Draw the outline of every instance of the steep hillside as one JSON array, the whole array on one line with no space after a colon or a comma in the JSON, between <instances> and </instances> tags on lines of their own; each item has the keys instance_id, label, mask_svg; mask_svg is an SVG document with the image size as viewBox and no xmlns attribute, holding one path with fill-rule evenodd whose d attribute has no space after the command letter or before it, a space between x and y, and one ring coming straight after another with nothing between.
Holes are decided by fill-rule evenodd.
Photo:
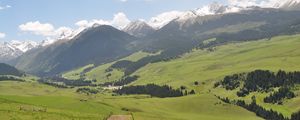
<instances>
[{"instance_id":1,"label":"steep hillside","mask_svg":"<svg viewBox=\"0 0 300 120\"><path fill-rule=\"evenodd\" d=\"M24 75L24 72L22 72L15 68L9 65L2 63L0 63L0 75L7 75L20 76Z\"/></svg>"},{"instance_id":2,"label":"steep hillside","mask_svg":"<svg viewBox=\"0 0 300 120\"><path fill-rule=\"evenodd\" d=\"M172 59L168 61L164 61L148 64L131 75L139 75L141 77L132 85L138 85L151 83L162 84L167 84L178 87L183 85L192 87L195 81L212 83L210 82L220 79L226 75L243 72L250 71L257 69L265 69L277 71L277 70L282 69L292 71L297 70L298 66L297 62L300 58L300 51L296 49L300 44L300 35L294 35L292 36L284 36L274 37L271 39L263 39L258 41L244 42L235 42L215 47L211 47L203 49L194 49L190 52L181 56L177 59ZM114 69L110 72L105 71L112 65L117 62L112 62L112 63L101 65L94 68L84 74L87 79L96 79L100 82L115 81L119 79L124 73L124 69L119 69L121 70ZM129 60L133 62L136 62L144 58L154 56L160 54L142 55L140 53L136 53L131 56L141 56L135 60L131 60L130 57L119 60L120 61L125 60ZM203 42L203 43L208 44L215 41L217 39L210 39ZM75 72L76 70L63 75L69 75L69 77L76 77L76 74L69 74ZM77 73L77 78L79 78L78 73L80 73L84 70L81 67ZM107 75L110 73L112 77L108 80Z\"/></svg>"},{"instance_id":3,"label":"steep hillside","mask_svg":"<svg viewBox=\"0 0 300 120\"><path fill-rule=\"evenodd\" d=\"M61 119L70 120L74 119L91 120L95 120L104 119L111 114L125 114L133 115L134 118L138 120L155 120L159 119L170 120L178 120L178 118L184 120L204 119L217 120L238 120L242 119L247 120L261 120L261 118L255 116L255 114L241 108L237 106L223 103L210 94L206 94L183 97L175 98L167 98L163 99L157 98L151 98L147 96L112 96L109 94L102 91L105 94L89 95L75 93L76 89L62 89L36 83L30 82L24 82L20 83L14 82L1 82L0 87L0 98L1 104L0 119L8 119L12 118L25 120L40 119L50 120L55 119Z\"/></svg>"},{"instance_id":4,"label":"steep hillside","mask_svg":"<svg viewBox=\"0 0 300 120\"><path fill-rule=\"evenodd\" d=\"M179 86L183 85L188 86L192 86L194 81L203 82L207 82L208 84L215 80L222 79L225 75L229 75L234 73L238 73L255 70L256 69L264 69L278 71L276 70L283 69L289 71L299 70L299 66L298 62L300 59L300 52L298 48L300 44L300 35L296 35L292 36L285 36L275 37L271 39L266 39L258 41L247 42L239 43L232 43L202 50L194 50L193 52L183 55L182 58L177 59L166 62L162 62L150 64L142 68L133 74L141 77L135 82L132 84L145 84L149 83L164 84L168 84L174 86Z\"/></svg>"},{"instance_id":5,"label":"steep hillside","mask_svg":"<svg viewBox=\"0 0 300 120\"><path fill-rule=\"evenodd\" d=\"M88 64L100 64L111 61L115 60L122 57L130 54L135 51L134 42L138 39L126 33L116 29L110 26L97 26L97 25L82 32L71 40L62 40L56 43L49 46L44 47L34 51L31 51L21 56L17 61L16 67L22 70L32 73L40 75L52 75L60 73L64 71L70 70L75 68L81 66Z\"/></svg>"},{"instance_id":6,"label":"steep hillside","mask_svg":"<svg viewBox=\"0 0 300 120\"><path fill-rule=\"evenodd\" d=\"M124 72L122 70L118 69L114 69L110 71L107 70L111 67L110 66L119 61L124 61L122 60L130 61L134 62L139 60L145 57L150 56L155 54L153 54L140 51L116 61L100 65L101 66L95 66L91 64L75 69L71 71L66 72L62 74L62 77L69 79L73 79L77 80L81 78L87 79L90 80L96 80L100 83L108 82L111 81L115 81L120 79L124 76Z\"/></svg>"},{"instance_id":7,"label":"steep hillside","mask_svg":"<svg viewBox=\"0 0 300 120\"><path fill-rule=\"evenodd\" d=\"M152 34L145 37L144 44L144 51L151 52L157 52L161 51L161 54L144 58L125 66L125 67L121 69L125 69L125 75L129 75L136 71L140 68L150 63L153 63L161 61L165 61L176 58L181 55L190 51L195 48L207 48L211 47L225 44L233 42L238 42L251 41L258 40L266 38L268 39L274 36L281 35L287 35L299 33L300 31L299 23L300 17L295 17L300 15L299 11L286 11L275 9L270 9L258 8L253 10L247 10L236 13L220 14L216 15L200 16L188 19L184 21L180 20L174 20L162 28L158 30ZM207 44L203 44L202 42L211 38L217 39ZM290 18L287 21L286 18Z\"/></svg>"},{"instance_id":8,"label":"steep hillside","mask_svg":"<svg viewBox=\"0 0 300 120\"><path fill-rule=\"evenodd\" d=\"M151 34L156 30L150 26L145 22L143 21L138 21L140 20L132 22L126 26L123 30L124 31L130 34L131 35L138 37L144 37Z\"/></svg>"},{"instance_id":9,"label":"steep hillside","mask_svg":"<svg viewBox=\"0 0 300 120\"><path fill-rule=\"evenodd\" d=\"M155 32L144 37L140 40L122 31L116 29L110 26L95 26L85 30L71 40L62 40L52 45L28 52L20 57L16 63L16 67L27 72L42 75L53 75L57 74L90 64L94 64L97 66L101 64L111 62L129 55L138 50L154 53L161 51L161 54L147 57L132 63L125 68L125 75L129 75L137 70L147 64L176 58L181 55L197 47L203 47L201 48L220 45L236 41L242 41L257 40L278 35L282 35L295 34L300 32L299 22L300 18L300 13L297 11L287 11L275 9L256 8L235 13L219 14L193 17L188 19L182 20L176 19ZM211 38L216 38L216 40L206 45L201 44L202 41ZM139 26L134 25L128 28L140 29L140 25L149 29L146 24L137 24ZM139 33L133 33L136 35Z\"/></svg>"},{"instance_id":10,"label":"steep hillside","mask_svg":"<svg viewBox=\"0 0 300 120\"><path fill-rule=\"evenodd\" d=\"M75 92L78 88L66 89L56 88L35 83L23 83L15 84L11 82L5 82L0 85L0 100L7 100L0 108L11 111L9 112L0 112L0 114L7 114L12 115L19 111L18 107L25 106L26 111L21 115L16 115L19 117L27 116L28 119L32 118L32 115L42 117L68 119L76 118L89 119L95 119L104 118L112 112L115 114L129 114L133 115L135 119L152 120L160 119L175 120L180 119L187 120L191 119L230 120L247 119L251 120L261 119L253 113L235 105L229 104L222 101L215 96L228 97L231 99L239 99L251 101L253 95L256 95L257 104L269 109L279 112L288 117L299 109L298 105L300 101L299 97L284 101L282 105L264 103L262 100L268 94L259 92L252 93L248 96L243 98L236 96L236 90L228 91L223 88L214 88L214 84L224 78L224 76L231 75L235 73L249 72L258 69L263 69L275 71L282 69L289 71L295 71L299 70L300 51L298 49L300 42L300 35L295 35L291 36L281 36L263 40L238 43L233 43L205 49L195 49L191 52L184 55L180 58L167 61L150 64L140 69L132 75L139 75L138 80L129 85L144 85L150 83L161 85L169 84L177 88L184 86L189 90L194 89L196 94L182 97L168 98L153 98L143 95L136 95L112 96L109 90L99 87L94 87L99 90L101 94L92 94L88 95ZM111 64L107 64L99 66L86 73L87 76L95 77L99 81L105 82L110 81L105 78L106 70ZM149 55L141 52L122 59L125 60L137 61L140 59ZM32 114L31 110L34 108L44 110L45 108L39 105L46 105L46 111L40 114ZM76 74L91 66L91 65L72 71ZM211 39L204 42L207 43L214 41L216 39ZM295 93L300 94L299 89L295 89ZM17 84L20 89L13 89ZM26 94L26 97L21 96L20 93ZM59 100L55 95L60 95ZM117 72L122 74L122 70ZM198 82L197 86L194 82ZM51 101L56 100L56 102Z\"/></svg>"}]
</instances>

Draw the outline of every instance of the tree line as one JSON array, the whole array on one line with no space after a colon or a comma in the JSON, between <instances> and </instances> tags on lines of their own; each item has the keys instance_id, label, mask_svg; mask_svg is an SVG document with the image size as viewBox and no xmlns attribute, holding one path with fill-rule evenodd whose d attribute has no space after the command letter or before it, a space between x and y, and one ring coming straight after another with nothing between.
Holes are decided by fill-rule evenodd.
<instances>
[{"instance_id":1,"label":"tree line","mask_svg":"<svg viewBox=\"0 0 300 120\"><path fill-rule=\"evenodd\" d=\"M181 39L177 38L176 39L176 43L175 41L171 43L166 43L169 45L161 45L164 44L160 42L160 45L164 46L160 48L158 45L154 46L158 48L148 48L143 50L144 52L155 53L161 51L161 53L157 55L153 55L144 57L135 62L126 60L122 60L117 62L112 65L107 69L106 68L106 72L109 72L113 70L111 69L116 69L123 70L126 77L130 75L142 67L150 63L154 63L164 61L169 61L173 59L179 58L182 54L189 52L194 48L197 46L198 42L192 41L182 41ZM174 44L175 45L170 45L170 44Z\"/></svg>"},{"instance_id":2,"label":"tree line","mask_svg":"<svg viewBox=\"0 0 300 120\"><path fill-rule=\"evenodd\" d=\"M78 93L83 93L88 95L91 94L95 94L99 93L99 90L90 88L79 88L75 91Z\"/></svg>"},{"instance_id":3,"label":"tree line","mask_svg":"<svg viewBox=\"0 0 300 120\"><path fill-rule=\"evenodd\" d=\"M292 114L291 116L291 120L300 120L300 111L297 112Z\"/></svg>"},{"instance_id":4,"label":"tree line","mask_svg":"<svg viewBox=\"0 0 300 120\"><path fill-rule=\"evenodd\" d=\"M128 76L124 77L121 79L117 81L111 82L107 82L102 85L104 86L110 86L108 85L115 86L122 86L126 85L135 81L140 77L136 75L132 76Z\"/></svg>"},{"instance_id":5,"label":"tree line","mask_svg":"<svg viewBox=\"0 0 300 120\"><path fill-rule=\"evenodd\" d=\"M21 77L27 74L23 73L25 72L20 71L14 67L4 63L0 63L0 75L11 75Z\"/></svg>"},{"instance_id":6,"label":"tree line","mask_svg":"<svg viewBox=\"0 0 300 120\"><path fill-rule=\"evenodd\" d=\"M265 102L270 103L279 103L282 99L286 98L289 99L295 97L295 94L289 89L292 87L296 84L300 84L300 72L297 71L293 72L286 72L282 70L280 70L276 73L266 70L257 70L247 73L235 74L227 76L225 76L223 80L215 84L215 87L222 85L222 87L226 88L226 90L233 90L242 86L238 92L237 91L237 96L242 97L246 96L247 95L251 92L257 92L255 91L264 92L269 92L273 89L277 87L280 87L279 91L272 94L264 99Z\"/></svg>"},{"instance_id":7,"label":"tree line","mask_svg":"<svg viewBox=\"0 0 300 120\"><path fill-rule=\"evenodd\" d=\"M12 76L4 75L0 75L0 81L15 81L24 82L25 80Z\"/></svg>"},{"instance_id":8,"label":"tree line","mask_svg":"<svg viewBox=\"0 0 300 120\"><path fill-rule=\"evenodd\" d=\"M292 92L291 92L289 88L283 87L281 89L280 87L278 91L273 93L267 97L264 98L264 102L267 103L271 103L276 104L274 103L282 104L282 100L286 98L289 99L296 97L294 96L296 95Z\"/></svg>"},{"instance_id":9,"label":"tree line","mask_svg":"<svg viewBox=\"0 0 300 120\"><path fill-rule=\"evenodd\" d=\"M42 78L37 81L41 83L42 83L56 87L61 88L68 88L69 86L72 87L89 86L94 86L92 87L98 86L97 84L93 84L91 80L77 79L79 80L71 80L60 77L54 76L56 77L52 77Z\"/></svg>"},{"instance_id":10,"label":"tree line","mask_svg":"<svg viewBox=\"0 0 300 120\"><path fill-rule=\"evenodd\" d=\"M178 89L174 89L170 86L166 85L160 86L153 84L147 84L147 85L129 86L121 87L123 88L113 91L114 92L121 95L126 94L124 95L131 94L146 94L155 97L165 98L166 97L178 97L186 95L185 94L182 90ZM191 94L195 94L195 91L193 90L189 93Z\"/></svg>"},{"instance_id":11,"label":"tree line","mask_svg":"<svg viewBox=\"0 0 300 120\"><path fill-rule=\"evenodd\" d=\"M284 117L283 114L278 112L271 109L266 109L261 106L260 106L256 103L256 99L255 96L252 96L252 102L249 104L245 104L247 103L243 100L231 100L226 97L227 98L221 98L220 96L216 96L217 98L226 103L230 104L234 104L238 106L242 107L248 110L249 111L253 112L258 116L263 118L267 120L300 120L300 111L293 113L290 118Z\"/></svg>"},{"instance_id":12,"label":"tree line","mask_svg":"<svg viewBox=\"0 0 300 120\"><path fill-rule=\"evenodd\" d=\"M244 108L248 110L249 111L253 112L258 116L263 118L267 120L289 120L289 119L283 116L284 115L273 110L272 109L268 110L262 107L257 104L256 105L255 97L252 97L252 102L249 104L245 104L247 103L243 100L234 100L232 101L226 97L227 98L222 98L218 96L217 97L217 98L224 102L229 104L233 104Z\"/></svg>"}]
</instances>

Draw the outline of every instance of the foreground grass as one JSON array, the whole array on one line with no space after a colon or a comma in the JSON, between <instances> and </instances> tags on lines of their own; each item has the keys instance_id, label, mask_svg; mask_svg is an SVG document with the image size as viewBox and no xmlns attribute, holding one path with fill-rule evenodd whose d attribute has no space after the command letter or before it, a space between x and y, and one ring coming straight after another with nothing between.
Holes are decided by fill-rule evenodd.
<instances>
[{"instance_id":1,"label":"foreground grass","mask_svg":"<svg viewBox=\"0 0 300 120\"><path fill-rule=\"evenodd\" d=\"M227 91L223 89L213 89L212 87L215 82L224 78L224 76L239 73L252 71L258 69L270 70L276 72L281 69L287 71L300 71L300 48L299 50L300 42L300 35L295 35L293 36L282 36L273 38L270 40L264 40L239 43L234 43L216 47L216 51L211 52L204 50L196 50L193 52L182 56L182 58L173 60L174 61L150 64L136 72L135 74L141 77L135 82L131 84L138 85L151 83L160 84L167 84L173 86L186 86L190 89L195 89L199 93L204 93L208 91L212 91L215 94L233 99L243 99L250 102L253 95L255 95L259 104L268 109L272 109L282 113L288 118L293 112L300 110L300 97L285 101L283 105L265 104L262 99L269 94L258 93L254 93L245 98L240 98L236 96L236 91ZM198 86L193 85L194 80L202 83ZM299 90L295 93L299 96L300 94Z\"/></svg>"},{"instance_id":2,"label":"foreground grass","mask_svg":"<svg viewBox=\"0 0 300 120\"><path fill-rule=\"evenodd\" d=\"M34 81L28 82L0 82L0 119L72 119L102 119L111 114L124 115L132 113L135 119L140 120L196 120L200 119L217 120L255 120L260 119L253 113L234 105L225 104L218 100L214 95L218 95L235 99L244 99L249 102L252 95L255 95L258 103L268 109L273 109L282 113L286 116L300 109L300 97L284 101L283 105L264 104L261 100L268 94L258 93L254 93L244 98L240 98L235 95L236 91L227 91L221 88L213 88L213 83L220 80L226 75L250 71L258 69L265 69L275 71L282 69L286 71L299 71L300 52L299 48L300 44L300 35L284 36L276 37L270 40L265 40L240 43L235 43L219 46L215 48L216 50L212 52L205 50L197 50L182 56L182 58L177 59L167 62L161 62L147 65L133 74L140 76L138 80L130 85L142 85L152 83L163 85L166 84L176 87L184 85L190 89L196 89L196 95L173 98L151 98L147 96L113 96L108 92L89 96L75 93L76 89L60 89L36 83ZM123 71L114 70L111 77L107 79L105 71L112 63L108 63L97 67L86 73L87 79L95 79L99 82L114 81L123 76ZM137 60L148 55L143 53L137 53L123 59L130 60ZM83 71L83 69L79 68L64 75L76 78L75 74ZM47 112L39 112L33 110L35 109L43 109L47 108ZM192 83L198 81L201 85L196 86ZM26 110L19 110L20 106L25 106ZM299 95L299 90L294 91Z\"/></svg>"},{"instance_id":3,"label":"foreground grass","mask_svg":"<svg viewBox=\"0 0 300 120\"><path fill-rule=\"evenodd\" d=\"M112 113L124 115L132 113L135 119L140 120L179 120L177 119L186 120L202 119L221 120L227 119L230 120L237 120L241 119L250 120L254 120L259 119L254 114L236 106L222 103L211 94L202 94L191 96L172 98L151 98L147 96L112 96L107 93L89 96L75 93L75 90L71 89L60 89L29 82L0 82L1 86L0 95L0 119L15 119L20 120L43 119L55 120L68 119L78 119L97 120L105 118ZM37 111L41 109L46 109L46 111ZM23 110L19 110L22 106Z\"/></svg>"},{"instance_id":4,"label":"foreground grass","mask_svg":"<svg viewBox=\"0 0 300 120\"><path fill-rule=\"evenodd\" d=\"M62 75L64 78L71 79L79 79L81 74L85 79L94 80L94 79L96 80L100 83L109 82L118 80L123 77L124 73L122 71L114 69L114 70L110 72L106 72L106 69L110 67L111 65L115 63L116 62L112 62L110 63L104 64L96 67L92 64L84 66L74 70L70 71L67 72ZM137 61L142 58L153 54L148 53L139 51L131 55L121 59L118 61L124 60L133 61L133 62ZM83 73L84 70L91 67L95 67L89 71L88 71L85 73ZM108 77L107 78L107 74L112 74Z\"/></svg>"},{"instance_id":5,"label":"foreground grass","mask_svg":"<svg viewBox=\"0 0 300 120\"><path fill-rule=\"evenodd\" d=\"M157 84L168 84L174 86L178 86L182 85L191 86L194 81L205 82L209 82L222 79L224 76L236 73L251 71L258 69L263 69L275 71L282 69L288 71L295 71L300 70L300 63L299 65L300 57L300 35L293 36L284 36L276 37L270 40L264 40L240 43L235 43L219 46L215 48L216 50L212 52L205 50L195 50L195 51L182 56L182 58L173 60L169 62L161 62L148 65L137 71L135 74L140 76L139 80L134 83L135 85L140 84L156 83Z\"/></svg>"}]
</instances>

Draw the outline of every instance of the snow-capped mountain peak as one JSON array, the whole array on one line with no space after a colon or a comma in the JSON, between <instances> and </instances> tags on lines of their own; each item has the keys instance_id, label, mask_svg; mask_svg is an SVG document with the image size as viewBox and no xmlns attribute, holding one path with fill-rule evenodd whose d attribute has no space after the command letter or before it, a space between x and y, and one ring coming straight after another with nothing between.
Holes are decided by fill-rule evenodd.
<instances>
[{"instance_id":1,"label":"snow-capped mountain peak","mask_svg":"<svg viewBox=\"0 0 300 120\"><path fill-rule=\"evenodd\" d=\"M22 51L23 52L25 52L34 48L38 47L40 45L36 42L32 41L21 41L23 42L14 40L10 43L7 44L9 44L15 48L16 48Z\"/></svg>"},{"instance_id":2,"label":"snow-capped mountain peak","mask_svg":"<svg viewBox=\"0 0 300 120\"><path fill-rule=\"evenodd\" d=\"M211 3L211 4L198 9L197 10L197 14L202 16L206 15L210 15L215 14L224 13L225 11L225 6L217 2L215 2Z\"/></svg>"},{"instance_id":3,"label":"snow-capped mountain peak","mask_svg":"<svg viewBox=\"0 0 300 120\"><path fill-rule=\"evenodd\" d=\"M21 55L22 55L23 52L17 48L16 48L7 42L3 42L5 43L0 43L0 58L1 62L3 62L8 61Z\"/></svg>"},{"instance_id":4,"label":"snow-capped mountain peak","mask_svg":"<svg viewBox=\"0 0 300 120\"><path fill-rule=\"evenodd\" d=\"M145 22L140 20L138 20L133 22L132 22L127 25L123 30L124 32L128 32L127 33L137 37L142 37L147 35L155 31L154 28L153 28Z\"/></svg>"},{"instance_id":5,"label":"snow-capped mountain peak","mask_svg":"<svg viewBox=\"0 0 300 120\"><path fill-rule=\"evenodd\" d=\"M177 18L177 21L184 21L188 19L193 18L198 16L198 14L196 10L191 10L189 11L183 12L182 15Z\"/></svg>"},{"instance_id":6,"label":"snow-capped mountain peak","mask_svg":"<svg viewBox=\"0 0 300 120\"><path fill-rule=\"evenodd\" d=\"M223 14L230 13L239 12L243 10L247 10L251 8L249 7L244 7L229 5L224 5L217 2L214 2L209 5L203 6L203 7L192 10L186 11L173 11L164 13L150 20L149 24L155 27L156 28L160 28L167 24L168 23L173 20L184 23L192 18L197 18L195 17L210 15Z\"/></svg>"},{"instance_id":7,"label":"snow-capped mountain peak","mask_svg":"<svg viewBox=\"0 0 300 120\"><path fill-rule=\"evenodd\" d=\"M38 47L40 45L36 42L32 41L20 41L14 40L10 42L6 42L0 43L0 62L3 62L8 61L12 59L16 58L22 55L23 53L27 52L27 51Z\"/></svg>"},{"instance_id":8,"label":"snow-capped mountain peak","mask_svg":"<svg viewBox=\"0 0 300 120\"><path fill-rule=\"evenodd\" d=\"M299 6L300 8L300 0L287 0L285 1L279 1L274 4L274 7L288 9L300 9Z\"/></svg>"},{"instance_id":9,"label":"snow-capped mountain peak","mask_svg":"<svg viewBox=\"0 0 300 120\"><path fill-rule=\"evenodd\" d=\"M171 21L175 19L176 19L184 14L184 12L180 11L170 11L168 12L162 13L156 16L151 18L147 23L152 26L152 27L156 29L160 29L161 28L167 24Z\"/></svg>"},{"instance_id":10,"label":"snow-capped mountain peak","mask_svg":"<svg viewBox=\"0 0 300 120\"><path fill-rule=\"evenodd\" d=\"M127 25L127 26L122 30L127 31L134 29L139 29L143 27L149 25L147 23L139 20L132 22Z\"/></svg>"}]
</instances>

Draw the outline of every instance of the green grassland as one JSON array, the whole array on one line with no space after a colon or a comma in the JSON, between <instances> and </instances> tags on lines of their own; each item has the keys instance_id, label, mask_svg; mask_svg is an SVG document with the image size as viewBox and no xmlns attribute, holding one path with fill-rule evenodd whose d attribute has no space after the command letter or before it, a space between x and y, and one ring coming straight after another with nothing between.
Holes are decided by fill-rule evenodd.
<instances>
[{"instance_id":1,"label":"green grassland","mask_svg":"<svg viewBox=\"0 0 300 120\"><path fill-rule=\"evenodd\" d=\"M152 83L161 84L168 84L174 86L181 86L179 85L192 86L193 81L206 82L211 82L217 80L221 80L225 75L229 75L234 73L238 73L250 71L258 69L263 69L275 71L282 69L287 71L291 71L300 70L300 52L299 48L300 44L300 35L293 36L286 36L276 37L270 40L264 40L248 42L238 43L234 43L215 47L215 51L212 52L207 50L195 50L192 52L182 56L181 58L173 60L169 62L162 62L151 64L149 64L136 72L135 75L139 75L140 77L133 85L142 84Z\"/></svg>"},{"instance_id":2,"label":"green grassland","mask_svg":"<svg viewBox=\"0 0 300 120\"><path fill-rule=\"evenodd\" d=\"M116 62L117 61L101 65L96 67L89 71L85 73L83 73L85 79L89 79L90 80L94 79L101 83L113 81L119 80L125 74L120 70L114 69L110 72L108 72L104 71ZM82 72L87 68L94 67L94 65L86 65L88 66L81 67L77 69L67 72L62 75L64 78L71 79L79 79ZM131 55L121 59L118 61L125 60L126 60L134 62L142 58L153 54L148 53L139 51ZM110 73L112 75L109 77L105 76Z\"/></svg>"},{"instance_id":3,"label":"green grassland","mask_svg":"<svg viewBox=\"0 0 300 120\"><path fill-rule=\"evenodd\" d=\"M191 89L195 89L199 92L202 93L208 90L212 90L213 94L226 97L233 99L241 99L236 96L236 91L227 91L223 89L212 89L213 83L220 80L225 76L237 73L247 72L259 69L271 70L275 72L281 69L288 71L300 71L300 52L299 48L300 44L300 38L299 34L294 36L282 36L273 38L270 40L263 40L251 42L235 43L216 47L214 52L203 50L196 50L183 56L179 59L174 60L170 62L162 62L148 65L135 73L136 75L142 76L135 82L131 84L135 85L152 83L159 84L166 84L178 87L182 85L187 86ZM251 101L251 96L255 95L259 104L269 109L274 109L282 113L287 117L292 113L300 110L300 97L285 101L283 105L279 105L267 104L263 102L263 98L269 94L255 93L243 99L246 100ZM192 82L197 81L204 84L195 87ZM296 94L299 95L299 90L295 90Z\"/></svg>"},{"instance_id":4,"label":"green grassland","mask_svg":"<svg viewBox=\"0 0 300 120\"><path fill-rule=\"evenodd\" d=\"M232 120L237 119L253 120L259 119L255 114L233 105L224 104L220 101L210 94L204 94L184 97L172 98L150 98L146 96L112 96L108 94L87 95L75 93L75 89L60 89L32 82L13 82L0 82L0 119L14 119L19 120L23 119L27 120L36 119L47 119L51 120L56 119L58 120L63 119L102 119L108 116L111 112L114 114L126 114L133 113L135 119L140 120L184 120L205 119L220 120L225 119ZM45 109L47 111L37 111ZM23 110L19 110L22 106ZM239 115L235 115L238 111ZM121 109L127 109L125 111ZM87 101L80 101L85 100Z\"/></svg>"},{"instance_id":5,"label":"green grassland","mask_svg":"<svg viewBox=\"0 0 300 120\"><path fill-rule=\"evenodd\" d=\"M92 64L88 64L90 65L87 65L83 67L81 67L77 69L67 72L61 76L67 79L70 79L75 80L80 78L80 76L84 70L95 66Z\"/></svg>"},{"instance_id":6,"label":"green grassland","mask_svg":"<svg viewBox=\"0 0 300 120\"><path fill-rule=\"evenodd\" d=\"M61 89L37 83L32 79L38 79L31 76L27 82L20 82L4 81L0 82L0 119L23 119L27 120L36 119L47 119L51 120L72 119L95 119L100 120L106 117L111 113L116 114L127 114L132 113L136 120L199 120L203 119L208 120L261 120L255 114L235 105L226 104L217 99L214 95L217 95L234 99L243 99L250 101L252 95L255 95L258 103L266 108L273 109L282 113L286 116L300 109L300 91L295 88L295 92L298 96L292 99L284 101L283 105L264 104L262 100L267 94L259 93L254 93L244 98L239 98L235 95L236 91L227 91L222 88L213 88L213 84L227 75L255 70L256 69L265 69L275 71L282 69L288 71L299 71L300 67L299 60L300 62L300 35L286 36L275 37L269 40L264 40L239 43L233 43L216 47L214 51L202 50L195 50L184 55L180 58L165 62L161 62L149 64L133 74L141 77L130 85L142 85L152 83L163 85L166 84L176 87L184 85L190 89L196 89L196 95L191 95L183 97L169 98L153 98L144 95L112 96L110 91L104 91L95 95L88 95L76 93L76 88L70 89ZM98 66L85 74L87 79L95 79L99 82L111 81L121 77L124 72L116 70L112 71L112 77L107 80L105 70L114 62ZM139 52L123 59L134 61L151 54ZM68 78L71 77L75 78L80 73L88 66L68 72L63 76ZM192 83L196 81L201 82L197 87ZM21 106L25 110L20 110ZM45 111L38 111L48 109Z\"/></svg>"}]
</instances>

